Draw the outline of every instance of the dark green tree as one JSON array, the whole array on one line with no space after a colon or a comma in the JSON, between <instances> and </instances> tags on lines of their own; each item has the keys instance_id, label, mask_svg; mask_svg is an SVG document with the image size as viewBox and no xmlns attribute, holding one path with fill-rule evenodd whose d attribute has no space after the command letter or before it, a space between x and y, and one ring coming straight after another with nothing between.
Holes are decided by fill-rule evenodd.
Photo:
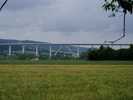
<instances>
[{"instance_id":1,"label":"dark green tree","mask_svg":"<svg viewBox=\"0 0 133 100\"><path fill-rule=\"evenodd\" d=\"M119 9L123 9L123 12L126 13L127 13L127 11L132 14L133 10L133 0L103 0L105 1L103 5L103 8L107 11L113 11L111 12L115 13L119 11Z\"/></svg>"},{"instance_id":2,"label":"dark green tree","mask_svg":"<svg viewBox=\"0 0 133 100\"><path fill-rule=\"evenodd\" d=\"M126 34L125 25L126 21L125 23L126 18L125 18L128 11L131 15L133 11L133 0L104 0L103 8L107 11L112 11L113 15L112 13L112 16L115 16L116 12L119 12L122 8L123 15L124 13L123 24L123 32L122 36L117 39L113 41L105 41L105 43L108 42L113 44L114 43L124 38Z\"/></svg>"}]
</instances>

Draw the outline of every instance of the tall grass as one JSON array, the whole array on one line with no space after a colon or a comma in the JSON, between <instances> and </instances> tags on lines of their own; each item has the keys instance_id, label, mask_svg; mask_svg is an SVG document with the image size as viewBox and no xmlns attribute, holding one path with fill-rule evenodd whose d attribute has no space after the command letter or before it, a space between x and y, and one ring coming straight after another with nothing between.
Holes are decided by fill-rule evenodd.
<instances>
[{"instance_id":1,"label":"tall grass","mask_svg":"<svg viewBox=\"0 0 133 100\"><path fill-rule=\"evenodd\" d=\"M80 65L36 65L32 64L34 65L0 65L0 100L133 100L133 65Z\"/></svg>"}]
</instances>

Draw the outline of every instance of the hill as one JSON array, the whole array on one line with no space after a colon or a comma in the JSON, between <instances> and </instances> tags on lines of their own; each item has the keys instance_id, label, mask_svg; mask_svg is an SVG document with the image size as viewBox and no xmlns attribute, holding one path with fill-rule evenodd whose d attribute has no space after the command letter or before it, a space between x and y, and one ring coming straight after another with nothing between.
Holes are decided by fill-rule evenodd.
<instances>
[{"instance_id":1,"label":"hill","mask_svg":"<svg viewBox=\"0 0 133 100\"><path fill-rule=\"evenodd\" d=\"M62 46L57 45L53 45L55 46L52 46L52 50L53 54L57 51L58 51L60 47L62 47L59 53L72 54L72 52L76 54L77 50L77 47L73 46L68 46L60 45ZM52 43L38 41L26 40L19 40L5 39L0 39L0 43L41 43L50 44ZM51 45L38 45L39 47L39 53L43 55L48 55L49 53L49 46ZM34 54L35 52L35 45L28 45L30 46L25 46L25 49L26 53ZM22 46L19 46L15 45L17 46L12 46L12 54L21 53L22 49ZM8 46L0 46L0 53L3 54L7 54L8 52ZM82 47L78 47L80 50L80 52L83 52L89 49Z\"/></svg>"}]
</instances>

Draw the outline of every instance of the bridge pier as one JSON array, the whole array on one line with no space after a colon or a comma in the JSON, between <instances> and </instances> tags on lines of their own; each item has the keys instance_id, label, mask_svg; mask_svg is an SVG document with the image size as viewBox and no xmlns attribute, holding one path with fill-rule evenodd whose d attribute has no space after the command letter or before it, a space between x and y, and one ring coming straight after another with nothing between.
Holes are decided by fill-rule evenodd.
<instances>
[{"instance_id":1,"label":"bridge pier","mask_svg":"<svg viewBox=\"0 0 133 100\"><path fill-rule=\"evenodd\" d=\"M52 57L52 48L53 47L49 46L49 59L53 58Z\"/></svg>"},{"instance_id":2,"label":"bridge pier","mask_svg":"<svg viewBox=\"0 0 133 100\"><path fill-rule=\"evenodd\" d=\"M11 56L12 50L12 46L10 45L9 44L8 55Z\"/></svg>"},{"instance_id":3,"label":"bridge pier","mask_svg":"<svg viewBox=\"0 0 133 100\"><path fill-rule=\"evenodd\" d=\"M25 54L25 46L23 44L22 49L22 54Z\"/></svg>"},{"instance_id":4,"label":"bridge pier","mask_svg":"<svg viewBox=\"0 0 133 100\"><path fill-rule=\"evenodd\" d=\"M80 57L80 50L78 46L77 49L77 58Z\"/></svg>"},{"instance_id":5,"label":"bridge pier","mask_svg":"<svg viewBox=\"0 0 133 100\"><path fill-rule=\"evenodd\" d=\"M93 47L95 46L91 45L91 51L95 48Z\"/></svg>"},{"instance_id":6,"label":"bridge pier","mask_svg":"<svg viewBox=\"0 0 133 100\"><path fill-rule=\"evenodd\" d=\"M118 45L120 46L120 49L122 49L122 45Z\"/></svg>"},{"instance_id":7,"label":"bridge pier","mask_svg":"<svg viewBox=\"0 0 133 100\"><path fill-rule=\"evenodd\" d=\"M39 56L39 52L38 48L40 47L36 46L35 50L35 54L37 58Z\"/></svg>"}]
</instances>

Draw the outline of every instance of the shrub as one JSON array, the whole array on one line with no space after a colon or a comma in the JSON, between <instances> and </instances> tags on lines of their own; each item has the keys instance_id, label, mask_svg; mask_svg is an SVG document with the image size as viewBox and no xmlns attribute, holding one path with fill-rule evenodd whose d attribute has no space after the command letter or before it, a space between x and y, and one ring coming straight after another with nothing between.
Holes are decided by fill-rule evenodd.
<instances>
[{"instance_id":1,"label":"shrub","mask_svg":"<svg viewBox=\"0 0 133 100\"><path fill-rule=\"evenodd\" d=\"M85 59L83 58L87 59L86 58L89 60L133 60L133 45L130 45L130 48L126 49L121 49L115 50L109 47L106 47L102 46L98 49L97 49L90 51L85 52L81 54L80 58L83 59L81 58Z\"/></svg>"}]
</instances>

